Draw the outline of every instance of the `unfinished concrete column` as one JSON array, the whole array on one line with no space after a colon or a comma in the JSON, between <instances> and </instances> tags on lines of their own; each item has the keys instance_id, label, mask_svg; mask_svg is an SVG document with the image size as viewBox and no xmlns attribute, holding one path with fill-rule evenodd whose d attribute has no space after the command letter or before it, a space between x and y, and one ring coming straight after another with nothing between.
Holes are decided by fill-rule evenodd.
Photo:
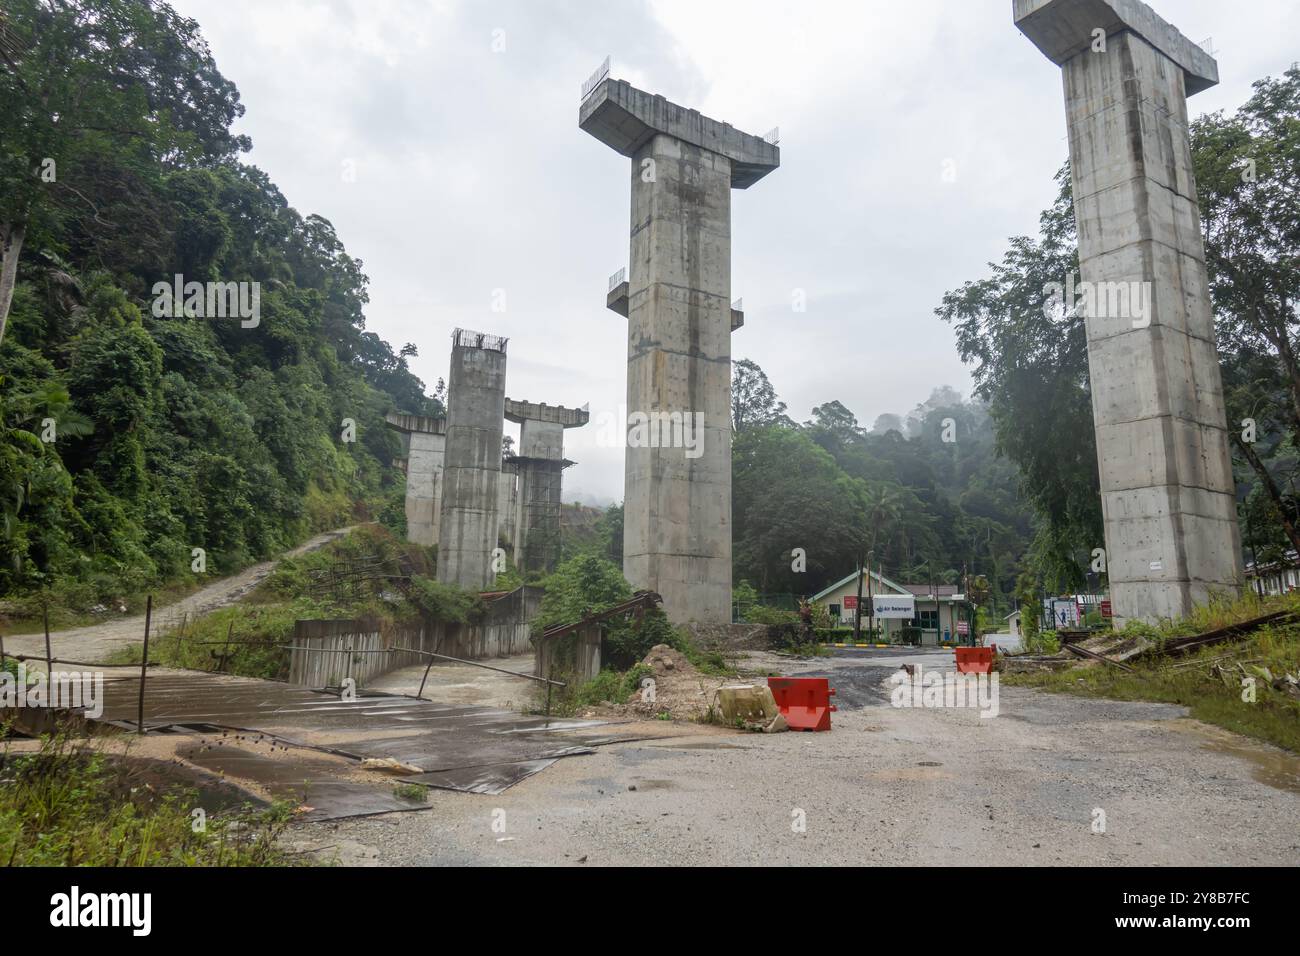
<instances>
[{"instance_id":1,"label":"unfinished concrete column","mask_svg":"<svg viewBox=\"0 0 1300 956\"><path fill-rule=\"evenodd\" d=\"M492 557L498 545L498 478L501 471L507 339L457 328L454 333L448 388L448 408L438 548L438 581L470 588L486 589L493 582Z\"/></svg>"},{"instance_id":2,"label":"unfinished concrete column","mask_svg":"<svg viewBox=\"0 0 1300 956\"><path fill-rule=\"evenodd\" d=\"M563 434L565 429L586 425L590 417L586 408L578 409L506 399L505 418L520 425L519 454L511 460L519 472L518 517L515 530L516 565L523 571L546 574L556 569L560 554L560 517L562 505L562 471L574 463L563 457Z\"/></svg>"},{"instance_id":3,"label":"unfinished concrete column","mask_svg":"<svg viewBox=\"0 0 1300 956\"><path fill-rule=\"evenodd\" d=\"M446 419L393 413L386 415L386 425L403 435L403 443L407 452L405 509L408 541L427 546L436 545L438 538L441 482L444 463Z\"/></svg>"},{"instance_id":4,"label":"unfinished concrete column","mask_svg":"<svg viewBox=\"0 0 1300 956\"><path fill-rule=\"evenodd\" d=\"M1014 0L1014 22L1063 72L1093 408L1105 530L1107 564L1116 621L1181 617L1216 592L1236 592L1240 581L1240 545L1220 371L1189 141L1186 97L1218 82L1215 60L1139 0Z\"/></svg>"},{"instance_id":5,"label":"unfinished concrete column","mask_svg":"<svg viewBox=\"0 0 1300 956\"><path fill-rule=\"evenodd\" d=\"M672 621L729 622L731 609L731 513L730 336L732 329L730 261L731 189L746 188L779 165L778 146L610 78L596 84L580 107L579 127L631 159L631 247L624 313L628 316L627 448L625 460L624 573L633 586L658 592Z\"/></svg>"}]
</instances>

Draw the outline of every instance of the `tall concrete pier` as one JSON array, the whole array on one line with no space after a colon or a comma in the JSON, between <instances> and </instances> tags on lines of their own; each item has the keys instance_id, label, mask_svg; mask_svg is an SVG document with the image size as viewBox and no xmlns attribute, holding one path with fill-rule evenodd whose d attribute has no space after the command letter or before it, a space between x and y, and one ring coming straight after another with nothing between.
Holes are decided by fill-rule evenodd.
<instances>
[{"instance_id":1,"label":"tall concrete pier","mask_svg":"<svg viewBox=\"0 0 1300 956\"><path fill-rule=\"evenodd\" d=\"M498 545L498 478L501 470L506 368L506 339L460 329L454 331L448 386L448 408L438 541L438 581L470 588L488 588L493 581L492 556Z\"/></svg>"},{"instance_id":2,"label":"tall concrete pier","mask_svg":"<svg viewBox=\"0 0 1300 956\"><path fill-rule=\"evenodd\" d=\"M403 435L407 453L405 510L407 527L407 540L426 546L437 545L440 513L440 496L445 453L446 433L446 419L390 413L386 417L386 425Z\"/></svg>"},{"instance_id":3,"label":"tall concrete pier","mask_svg":"<svg viewBox=\"0 0 1300 956\"><path fill-rule=\"evenodd\" d=\"M514 523L516 565L525 572L549 573L555 569L560 556L560 516L562 504L562 471L573 463L563 457L563 430L588 424L589 414L587 410L505 399L505 419L520 424L519 454L512 459L519 477L518 496L518 515Z\"/></svg>"},{"instance_id":4,"label":"tall concrete pier","mask_svg":"<svg viewBox=\"0 0 1300 956\"><path fill-rule=\"evenodd\" d=\"M1015 25L1062 69L1082 281L1093 298L1084 306L1109 577L1116 619L1180 617L1216 592L1235 592L1240 583L1240 546L1220 372L1189 142L1186 97L1218 82L1217 65L1212 57L1138 0L1014 0Z\"/></svg>"},{"instance_id":5,"label":"tall concrete pier","mask_svg":"<svg viewBox=\"0 0 1300 956\"><path fill-rule=\"evenodd\" d=\"M731 190L747 188L779 165L777 145L607 77L594 85L580 106L579 127L631 160L631 245L625 302L628 320L627 443L625 462L624 573L633 586L658 592L672 621L728 622L731 610L731 512L730 337L732 330L731 287Z\"/></svg>"}]
</instances>

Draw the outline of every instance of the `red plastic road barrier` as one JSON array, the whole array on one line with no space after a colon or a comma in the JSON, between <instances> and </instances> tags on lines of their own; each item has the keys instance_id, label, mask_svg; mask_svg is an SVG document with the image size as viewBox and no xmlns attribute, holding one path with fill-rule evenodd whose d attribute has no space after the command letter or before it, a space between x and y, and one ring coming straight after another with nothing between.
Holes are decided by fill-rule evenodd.
<instances>
[{"instance_id":1,"label":"red plastic road barrier","mask_svg":"<svg viewBox=\"0 0 1300 956\"><path fill-rule=\"evenodd\" d=\"M956 670L960 673L989 674L992 669L994 647L954 647Z\"/></svg>"},{"instance_id":2,"label":"red plastic road barrier","mask_svg":"<svg viewBox=\"0 0 1300 956\"><path fill-rule=\"evenodd\" d=\"M778 708L791 730L818 731L829 731L831 727L830 713L838 709L828 699L836 693L829 685L827 678L768 677L768 683Z\"/></svg>"}]
</instances>

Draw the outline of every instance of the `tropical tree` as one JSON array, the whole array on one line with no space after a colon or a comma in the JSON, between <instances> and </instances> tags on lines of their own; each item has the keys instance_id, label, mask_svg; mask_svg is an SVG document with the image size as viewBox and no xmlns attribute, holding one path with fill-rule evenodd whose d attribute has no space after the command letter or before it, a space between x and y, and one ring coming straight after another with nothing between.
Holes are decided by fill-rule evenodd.
<instances>
[{"instance_id":1,"label":"tropical tree","mask_svg":"<svg viewBox=\"0 0 1300 956\"><path fill-rule=\"evenodd\" d=\"M222 161L250 147L247 138L231 134L229 126L243 111L235 88L218 72L194 21L179 17L168 5L150 0L9 0L0 14L0 107L5 131L0 153L0 342L4 336L24 245L31 233L49 234L71 224L91 237L117 230L133 220L148 219L149 192L134 187L157 176L163 165Z\"/></svg>"},{"instance_id":2,"label":"tropical tree","mask_svg":"<svg viewBox=\"0 0 1300 956\"><path fill-rule=\"evenodd\" d=\"M735 433L746 429L776 424L791 424L786 416L786 405L778 400L774 389L765 373L757 364L747 359L741 359L732 365L732 428Z\"/></svg>"},{"instance_id":3,"label":"tropical tree","mask_svg":"<svg viewBox=\"0 0 1300 956\"><path fill-rule=\"evenodd\" d=\"M1040 238L1014 237L1002 261L991 265L992 275L946 294L936 314L954 325L960 357L972 365L977 394L988 402L998 450L1019 467L1021 490L1038 515L1032 553L1044 573L1068 586L1083 583L1083 556L1103 541L1084 318L1077 310L1053 308L1044 291L1053 283L1062 283L1079 268L1068 166L1057 173L1058 199L1040 218Z\"/></svg>"},{"instance_id":4,"label":"tropical tree","mask_svg":"<svg viewBox=\"0 0 1300 956\"><path fill-rule=\"evenodd\" d=\"M1300 69L1292 68L1281 78L1256 81L1252 96L1231 117L1220 111L1200 118L1192 127L1193 154L1206 240L1207 267L1223 362L1230 436L1237 454L1251 470L1293 550L1300 551L1296 496L1290 487L1295 477L1296 449L1300 443L1300 310Z\"/></svg>"}]
</instances>

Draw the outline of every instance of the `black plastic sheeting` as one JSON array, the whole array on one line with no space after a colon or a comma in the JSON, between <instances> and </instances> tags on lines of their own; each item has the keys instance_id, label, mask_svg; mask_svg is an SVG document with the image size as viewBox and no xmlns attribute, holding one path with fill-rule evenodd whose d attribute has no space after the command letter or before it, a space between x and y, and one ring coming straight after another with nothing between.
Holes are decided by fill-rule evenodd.
<instances>
[{"instance_id":1,"label":"black plastic sheeting","mask_svg":"<svg viewBox=\"0 0 1300 956\"><path fill-rule=\"evenodd\" d=\"M206 770L259 783L275 796L298 799L313 808L305 817L315 820L419 808L424 805L394 795L395 784L410 783L474 793L497 794L548 766L557 759L592 752L592 746L634 738L614 734L605 722L545 718L487 707L451 706L402 696L363 693L352 701L297 686L253 679L195 673L152 674L146 679L145 729L216 733L227 730L222 747L192 747L181 755ZM310 757L312 749L358 760L391 758L419 769L423 773L397 776L375 772L375 783L338 780L337 769ZM139 676L105 680L103 722L134 728L137 715ZM303 750L272 757L241 748L232 734L264 735Z\"/></svg>"}]
</instances>

